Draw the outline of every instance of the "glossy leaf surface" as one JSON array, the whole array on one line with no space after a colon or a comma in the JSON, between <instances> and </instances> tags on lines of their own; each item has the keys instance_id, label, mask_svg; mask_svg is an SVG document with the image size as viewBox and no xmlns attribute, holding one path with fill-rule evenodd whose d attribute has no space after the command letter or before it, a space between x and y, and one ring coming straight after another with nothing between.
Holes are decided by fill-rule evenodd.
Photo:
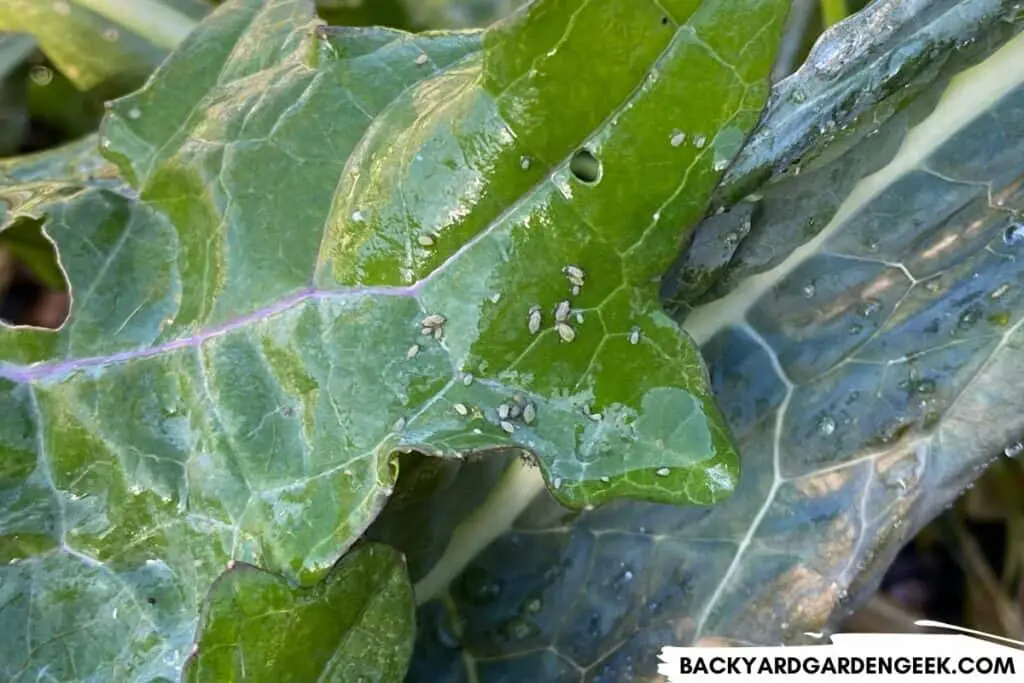
<instances>
[{"instance_id":1,"label":"glossy leaf surface","mask_svg":"<svg viewBox=\"0 0 1024 683\"><path fill-rule=\"evenodd\" d=\"M907 73L931 75L908 95L898 87L875 103L819 144L814 158L760 186L752 196L697 229L726 237L719 222L733 212L747 235L731 246L744 260L725 255L723 294L713 289L685 315L685 326L702 345L717 396L739 442L745 465L737 492L721 505L697 509L621 501L590 513L570 514L542 494L519 517L466 515L476 529L508 529L451 578L447 609L438 600L422 605L420 639L410 681L504 680L631 681L655 676L659 647L718 638L740 643L811 643L803 634L830 630L873 589L899 547L958 495L992 459L1024 452L1022 297L1024 101L1024 21L1008 2L977 32L976 3L942 3L943 31L930 53L935 69L917 63ZM864 34L848 35L842 25L819 44L808 68L785 88L809 87L844 66L839 45L864 45ZM872 62L900 72L904 43L893 43ZM958 16L969 42L946 42L947 29ZM777 124L769 113L754 141ZM928 37L928 23L914 22L919 39ZM416 587L445 583L429 575ZM468 551L450 546L448 556ZM462 527L460 538L477 538Z\"/></svg>"},{"instance_id":2,"label":"glossy leaf surface","mask_svg":"<svg viewBox=\"0 0 1024 683\"><path fill-rule=\"evenodd\" d=\"M245 562L314 585L372 522L396 485L395 454L408 451L455 458L517 447L531 451L561 501L579 507L624 497L709 504L731 493L738 458L709 391L699 353L658 305L656 277L673 258L684 230L702 215L717 179L758 116L785 2L693 2L542 1L488 32L415 36L383 29L325 29L307 2L229 2L209 17L140 91L113 104L100 143L123 177L9 185L6 225L39 220L57 247L73 296L71 317L59 332L0 329L0 428L4 587L11 592L0 619L18 625L0 640L5 675L33 677L46 666L51 675L134 680L176 676L188 653L205 593L230 560ZM613 42L590 39L608 21L624 26ZM562 300L575 309L558 327L554 311ZM532 307L540 306L542 329L529 329ZM582 85L577 76L585 66L599 87ZM533 491L544 487L536 470L528 470Z\"/></svg>"},{"instance_id":3,"label":"glossy leaf surface","mask_svg":"<svg viewBox=\"0 0 1024 683\"><path fill-rule=\"evenodd\" d=\"M383 546L360 546L347 555L327 575L322 582L311 588L290 588L285 581L247 565L236 565L222 575L211 588L200 624L197 650L187 665L183 679L189 683L243 681L254 683L377 681L383 683L403 681L411 650L414 602L405 567L397 553Z\"/></svg>"}]
</instances>

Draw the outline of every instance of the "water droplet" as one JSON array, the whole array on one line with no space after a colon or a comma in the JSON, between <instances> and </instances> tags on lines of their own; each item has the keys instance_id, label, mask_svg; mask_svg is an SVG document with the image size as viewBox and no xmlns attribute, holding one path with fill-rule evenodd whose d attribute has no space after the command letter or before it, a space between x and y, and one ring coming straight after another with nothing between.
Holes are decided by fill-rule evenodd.
<instances>
[{"instance_id":1,"label":"water droplet","mask_svg":"<svg viewBox=\"0 0 1024 683\"><path fill-rule=\"evenodd\" d=\"M830 416L826 415L819 418L817 425L817 428L820 433L826 436L830 435L835 431L836 425L835 420Z\"/></svg>"},{"instance_id":2,"label":"water droplet","mask_svg":"<svg viewBox=\"0 0 1024 683\"><path fill-rule=\"evenodd\" d=\"M975 304L967 308L961 315L958 320L958 328L962 330L966 330L970 328L982 318L983 311L980 305Z\"/></svg>"},{"instance_id":3,"label":"water droplet","mask_svg":"<svg viewBox=\"0 0 1024 683\"><path fill-rule=\"evenodd\" d=\"M53 74L52 70L44 66L33 66L29 72L30 79L37 85L42 86L48 85L53 80Z\"/></svg>"},{"instance_id":4,"label":"water droplet","mask_svg":"<svg viewBox=\"0 0 1024 683\"><path fill-rule=\"evenodd\" d=\"M1014 222L1006 228L1003 234L1003 239L1004 243L1011 246L1020 243L1024 238L1024 223Z\"/></svg>"},{"instance_id":5,"label":"water droplet","mask_svg":"<svg viewBox=\"0 0 1024 683\"><path fill-rule=\"evenodd\" d=\"M805 284L802 290L804 297L808 299L812 298L816 292L816 285L812 282Z\"/></svg>"},{"instance_id":6,"label":"water droplet","mask_svg":"<svg viewBox=\"0 0 1024 683\"><path fill-rule=\"evenodd\" d=\"M686 134L678 130L674 130L670 138L670 144L674 147L678 147L684 143L686 138Z\"/></svg>"},{"instance_id":7,"label":"water droplet","mask_svg":"<svg viewBox=\"0 0 1024 683\"><path fill-rule=\"evenodd\" d=\"M527 600L523 606L523 611L532 614L540 612L543 606L542 599L535 597Z\"/></svg>"}]
</instances>

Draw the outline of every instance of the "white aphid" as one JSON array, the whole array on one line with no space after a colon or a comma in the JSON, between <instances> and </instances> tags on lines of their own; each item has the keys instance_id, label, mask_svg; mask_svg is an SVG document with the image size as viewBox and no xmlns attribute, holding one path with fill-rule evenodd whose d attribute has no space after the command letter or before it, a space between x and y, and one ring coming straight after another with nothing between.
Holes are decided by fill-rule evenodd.
<instances>
[{"instance_id":1,"label":"white aphid","mask_svg":"<svg viewBox=\"0 0 1024 683\"><path fill-rule=\"evenodd\" d=\"M628 340L630 344L635 345L639 343L641 333L639 327L633 327L630 331L628 336Z\"/></svg>"},{"instance_id":2,"label":"white aphid","mask_svg":"<svg viewBox=\"0 0 1024 683\"><path fill-rule=\"evenodd\" d=\"M670 473L670 469L668 468L661 468L657 470L656 470L655 474L660 477L664 477L669 475Z\"/></svg>"},{"instance_id":3,"label":"white aphid","mask_svg":"<svg viewBox=\"0 0 1024 683\"><path fill-rule=\"evenodd\" d=\"M456 413L461 416L468 416L469 411L466 405L462 403L456 403L453 407Z\"/></svg>"},{"instance_id":4,"label":"white aphid","mask_svg":"<svg viewBox=\"0 0 1024 683\"><path fill-rule=\"evenodd\" d=\"M591 413L589 416L592 421L598 421L602 420L602 416L603 417L601 413Z\"/></svg>"},{"instance_id":5,"label":"white aphid","mask_svg":"<svg viewBox=\"0 0 1024 683\"><path fill-rule=\"evenodd\" d=\"M528 329L531 335L534 335L538 333L542 324L542 314L539 306L533 306L530 310L528 320Z\"/></svg>"},{"instance_id":6,"label":"white aphid","mask_svg":"<svg viewBox=\"0 0 1024 683\"><path fill-rule=\"evenodd\" d=\"M426 247L430 247L434 245L434 238L426 234L422 234L417 237L417 241L421 246Z\"/></svg>"},{"instance_id":7,"label":"white aphid","mask_svg":"<svg viewBox=\"0 0 1024 683\"><path fill-rule=\"evenodd\" d=\"M569 343L575 339L576 334L574 329L569 325L563 322L557 322L555 328L562 342Z\"/></svg>"},{"instance_id":8,"label":"white aphid","mask_svg":"<svg viewBox=\"0 0 1024 683\"><path fill-rule=\"evenodd\" d=\"M468 386L472 384L474 380L474 376L470 373L465 373L462 379L463 385Z\"/></svg>"},{"instance_id":9,"label":"white aphid","mask_svg":"<svg viewBox=\"0 0 1024 683\"><path fill-rule=\"evenodd\" d=\"M511 410L509 404L503 403L498 406L497 413L500 420L505 420L510 417Z\"/></svg>"},{"instance_id":10,"label":"white aphid","mask_svg":"<svg viewBox=\"0 0 1024 683\"><path fill-rule=\"evenodd\" d=\"M515 426L510 422L506 420L501 420L499 424L502 430L511 435L515 430Z\"/></svg>"},{"instance_id":11,"label":"white aphid","mask_svg":"<svg viewBox=\"0 0 1024 683\"><path fill-rule=\"evenodd\" d=\"M556 322L565 322L569 317L571 310L571 306L569 300L563 300L555 307L554 315Z\"/></svg>"},{"instance_id":12,"label":"white aphid","mask_svg":"<svg viewBox=\"0 0 1024 683\"><path fill-rule=\"evenodd\" d=\"M576 311L574 316L576 321L578 324L582 324L584 321L584 315L582 311Z\"/></svg>"},{"instance_id":13,"label":"white aphid","mask_svg":"<svg viewBox=\"0 0 1024 683\"><path fill-rule=\"evenodd\" d=\"M566 276L570 278L574 278L578 280L583 280L585 277L585 272L577 266L573 265L568 265L563 268L563 272Z\"/></svg>"},{"instance_id":14,"label":"white aphid","mask_svg":"<svg viewBox=\"0 0 1024 683\"><path fill-rule=\"evenodd\" d=\"M514 419L520 417L522 414L522 405L515 402L509 405L508 417Z\"/></svg>"},{"instance_id":15,"label":"white aphid","mask_svg":"<svg viewBox=\"0 0 1024 683\"><path fill-rule=\"evenodd\" d=\"M610 481L610 477L606 476L603 476L599 478L602 483L609 483Z\"/></svg>"},{"instance_id":16,"label":"white aphid","mask_svg":"<svg viewBox=\"0 0 1024 683\"><path fill-rule=\"evenodd\" d=\"M402 431L406 425L406 419L403 417L399 417L396 421L393 426L393 431L398 432Z\"/></svg>"},{"instance_id":17,"label":"white aphid","mask_svg":"<svg viewBox=\"0 0 1024 683\"><path fill-rule=\"evenodd\" d=\"M438 314L428 314L421 322L421 326L424 328L434 328L445 325L446 320L445 316Z\"/></svg>"},{"instance_id":18,"label":"white aphid","mask_svg":"<svg viewBox=\"0 0 1024 683\"><path fill-rule=\"evenodd\" d=\"M572 294L573 296L577 296L579 295L581 290L581 286L579 285L573 285L571 289Z\"/></svg>"},{"instance_id":19,"label":"white aphid","mask_svg":"<svg viewBox=\"0 0 1024 683\"><path fill-rule=\"evenodd\" d=\"M406 358L411 359L415 357L419 352L421 348L419 344L414 344L407 349Z\"/></svg>"},{"instance_id":20,"label":"white aphid","mask_svg":"<svg viewBox=\"0 0 1024 683\"><path fill-rule=\"evenodd\" d=\"M533 403L527 403L523 409L522 416L523 420L527 425L531 424L535 421L536 417L536 411L535 407Z\"/></svg>"},{"instance_id":21,"label":"white aphid","mask_svg":"<svg viewBox=\"0 0 1024 683\"><path fill-rule=\"evenodd\" d=\"M444 333L444 326L439 326L434 328L433 329L433 337L437 340L442 340Z\"/></svg>"},{"instance_id":22,"label":"white aphid","mask_svg":"<svg viewBox=\"0 0 1024 683\"><path fill-rule=\"evenodd\" d=\"M428 55L424 53L416 57L415 62L416 64L421 66L426 64L429 60Z\"/></svg>"}]
</instances>

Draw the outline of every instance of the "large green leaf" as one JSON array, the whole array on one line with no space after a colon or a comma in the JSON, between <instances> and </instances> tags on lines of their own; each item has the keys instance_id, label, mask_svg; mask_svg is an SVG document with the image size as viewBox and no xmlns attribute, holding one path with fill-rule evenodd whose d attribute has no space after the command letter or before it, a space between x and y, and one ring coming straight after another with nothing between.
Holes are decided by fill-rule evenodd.
<instances>
[{"instance_id":1,"label":"large green leaf","mask_svg":"<svg viewBox=\"0 0 1024 683\"><path fill-rule=\"evenodd\" d=\"M57 248L74 297L71 316L60 332L0 328L0 450L0 552L4 565L1 650L5 675L103 679L112 668L120 680L176 676L191 645L196 616L209 586L233 559L313 584L367 528L395 487L395 454L406 451L456 458L524 448L540 467L520 465L514 480L535 493L546 480L562 502L579 508L622 497L709 504L730 494L737 475L737 455L712 398L697 350L657 304L657 277L674 257L684 232L704 213L712 188L759 114L786 2L541 1L487 32L414 36L382 29L324 29L307 2L242 0L222 6L170 57L142 90L112 105L100 143L129 184L76 179L3 188L13 207L6 222L41 221ZM564 299L575 309L557 332L552 311ZM569 265L587 272L576 295L564 270ZM620 26L611 40L592 40L609 22ZM442 325L422 336L423 319L443 315ZM544 325L533 333L528 322L537 305Z\"/></svg>"},{"instance_id":2,"label":"large green leaf","mask_svg":"<svg viewBox=\"0 0 1024 683\"><path fill-rule=\"evenodd\" d=\"M189 683L243 681L250 683L284 683L376 681L382 683L403 681L414 638L413 595L403 563L397 553L383 546L360 546L342 559L320 584L308 589L290 587L282 579L245 565L236 565L220 577L211 588L200 626L196 651L187 664L183 679Z\"/></svg>"},{"instance_id":3,"label":"large green leaf","mask_svg":"<svg viewBox=\"0 0 1024 683\"><path fill-rule=\"evenodd\" d=\"M716 394L740 443L744 466L737 492L720 506L689 508L624 501L587 513L570 513L543 494L510 510L489 503L512 494L499 480L490 497L458 520L445 553L416 575L421 628L411 681L513 680L626 681L655 679L658 648L716 637L757 644L816 643L803 634L828 631L872 592L898 548L958 495L992 459L1024 453L1024 258L1024 193L1024 19L1015 3L956 2L916 2L920 15L891 14L904 3L884 2L823 38L804 69L775 94L824 86L818 106L846 116L826 92L847 92L842 79L886 81L886 91L864 95L863 110L804 142L804 162L784 173L793 147L779 143L779 154L743 152L750 173L778 172L769 183L735 176L753 194L697 227L698 238L738 255L725 257L724 275L685 318L685 326L703 346ZM818 114L809 109L798 115L774 102L751 144ZM911 44L883 32L873 44L856 25L890 25ZM731 217L747 236L743 240L722 225ZM870 47L869 61L843 46ZM456 480L445 487L450 500L463 488ZM467 487L480 476L467 465ZM951 32L972 40L947 40ZM911 81L903 90L899 72Z\"/></svg>"}]
</instances>

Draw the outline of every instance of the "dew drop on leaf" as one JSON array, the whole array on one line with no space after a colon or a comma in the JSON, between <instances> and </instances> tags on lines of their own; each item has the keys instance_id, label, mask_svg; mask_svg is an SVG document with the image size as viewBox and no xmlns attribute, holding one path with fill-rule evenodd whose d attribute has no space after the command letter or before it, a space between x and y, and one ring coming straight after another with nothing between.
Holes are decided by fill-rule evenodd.
<instances>
[{"instance_id":1,"label":"dew drop on leaf","mask_svg":"<svg viewBox=\"0 0 1024 683\"><path fill-rule=\"evenodd\" d=\"M1014 222L1005 229L1003 236L1004 243L1012 246L1020 243L1024 238L1024 223Z\"/></svg>"},{"instance_id":2,"label":"dew drop on leaf","mask_svg":"<svg viewBox=\"0 0 1024 683\"><path fill-rule=\"evenodd\" d=\"M826 415L819 418L817 425L818 431L825 436L831 435L835 431L836 425L835 420L830 416Z\"/></svg>"}]
</instances>

